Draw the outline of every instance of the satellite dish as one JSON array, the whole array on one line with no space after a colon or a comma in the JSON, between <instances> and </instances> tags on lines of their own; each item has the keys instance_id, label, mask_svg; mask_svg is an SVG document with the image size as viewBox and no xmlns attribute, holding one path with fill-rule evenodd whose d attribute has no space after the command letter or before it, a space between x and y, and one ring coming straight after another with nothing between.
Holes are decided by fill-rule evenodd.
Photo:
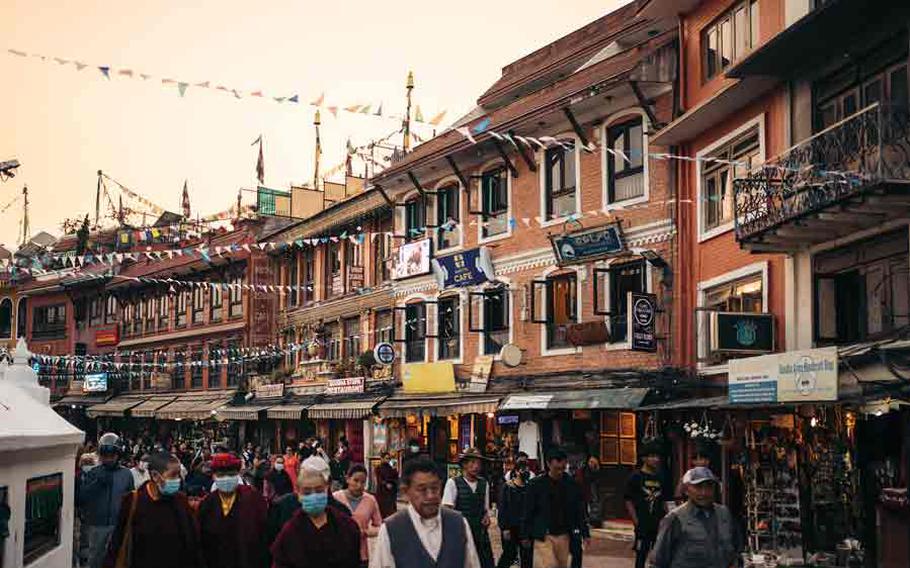
<instances>
[{"instance_id":1,"label":"satellite dish","mask_svg":"<svg viewBox=\"0 0 910 568\"><path fill-rule=\"evenodd\" d=\"M492 259L489 248L484 246L479 248L479 254L476 261L476 267L484 273L488 281L495 281L495 270L492 261Z\"/></svg>"},{"instance_id":2,"label":"satellite dish","mask_svg":"<svg viewBox=\"0 0 910 568\"><path fill-rule=\"evenodd\" d=\"M500 354L501 362L508 367L516 367L521 364L523 356L522 350L515 344L507 343L501 349Z\"/></svg>"}]
</instances>

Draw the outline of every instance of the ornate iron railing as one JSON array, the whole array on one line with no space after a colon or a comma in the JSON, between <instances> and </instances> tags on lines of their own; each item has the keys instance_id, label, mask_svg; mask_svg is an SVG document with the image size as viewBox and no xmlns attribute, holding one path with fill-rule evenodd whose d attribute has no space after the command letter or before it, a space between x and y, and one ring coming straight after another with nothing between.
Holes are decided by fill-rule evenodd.
<instances>
[{"instance_id":1,"label":"ornate iron railing","mask_svg":"<svg viewBox=\"0 0 910 568\"><path fill-rule=\"evenodd\" d=\"M749 240L779 226L862 194L872 187L888 181L910 181L910 115L907 108L875 104L823 130L755 169L746 177L734 180L735 229L738 241Z\"/></svg>"}]
</instances>

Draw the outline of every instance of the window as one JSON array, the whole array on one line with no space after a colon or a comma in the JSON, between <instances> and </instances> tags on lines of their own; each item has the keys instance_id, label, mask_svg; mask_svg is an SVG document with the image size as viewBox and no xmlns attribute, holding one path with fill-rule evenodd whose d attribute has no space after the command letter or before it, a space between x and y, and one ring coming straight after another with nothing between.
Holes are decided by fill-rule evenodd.
<instances>
[{"instance_id":1,"label":"window","mask_svg":"<svg viewBox=\"0 0 910 568\"><path fill-rule=\"evenodd\" d=\"M299 297L299 287L298 255L296 253L292 253L288 262L288 273L287 285L291 286L291 290L288 294L288 307L293 308L298 305Z\"/></svg>"},{"instance_id":2,"label":"window","mask_svg":"<svg viewBox=\"0 0 910 568\"><path fill-rule=\"evenodd\" d=\"M546 312L543 318L533 317L535 323L545 323L546 335L545 340L547 349L556 349L572 347L568 339L568 327L578 321L577 307L577 277L575 272L566 272L550 276L545 281L535 281L531 284L536 288L542 287L543 289ZM531 294L533 299L536 294ZM536 311L532 307L532 313Z\"/></svg>"},{"instance_id":3,"label":"window","mask_svg":"<svg viewBox=\"0 0 910 568\"><path fill-rule=\"evenodd\" d=\"M504 345L508 343L510 331L510 318L509 293L506 287L487 289L481 293L483 305L483 320L482 324L483 336L483 355L498 355Z\"/></svg>"},{"instance_id":4,"label":"window","mask_svg":"<svg viewBox=\"0 0 910 568\"><path fill-rule=\"evenodd\" d=\"M193 348L190 359L191 371L191 388L202 388L203 384L203 366L206 360L203 355L202 346Z\"/></svg>"},{"instance_id":5,"label":"window","mask_svg":"<svg viewBox=\"0 0 910 568\"><path fill-rule=\"evenodd\" d=\"M549 148L545 151L545 193L546 219L551 220L566 217L576 213L576 154L573 140L561 140L559 144Z\"/></svg>"},{"instance_id":6,"label":"window","mask_svg":"<svg viewBox=\"0 0 910 568\"><path fill-rule=\"evenodd\" d=\"M299 290L302 305L307 305L311 303L315 300L314 288L315 276L315 254L313 248L306 248L302 254L303 272Z\"/></svg>"},{"instance_id":7,"label":"window","mask_svg":"<svg viewBox=\"0 0 910 568\"><path fill-rule=\"evenodd\" d=\"M507 170L501 166L484 172L481 177L481 201L482 221L481 230L482 238L489 238L507 233L509 229L508 220L508 185Z\"/></svg>"},{"instance_id":8,"label":"window","mask_svg":"<svg viewBox=\"0 0 910 568\"><path fill-rule=\"evenodd\" d=\"M189 291L182 289L177 294L176 306L175 323L178 328L187 326L187 312L189 300Z\"/></svg>"},{"instance_id":9,"label":"window","mask_svg":"<svg viewBox=\"0 0 910 568\"><path fill-rule=\"evenodd\" d=\"M343 320L344 342L344 358L357 358L362 352L361 347L360 317L354 317Z\"/></svg>"},{"instance_id":10,"label":"window","mask_svg":"<svg viewBox=\"0 0 910 568\"><path fill-rule=\"evenodd\" d=\"M437 305L437 322L438 328L437 337L438 351L437 356L438 360L459 359L461 355L460 350L461 329L460 322L460 296L454 295L439 299Z\"/></svg>"},{"instance_id":11,"label":"window","mask_svg":"<svg viewBox=\"0 0 910 568\"><path fill-rule=\"evenodd\" d=\"M377 343L392 343L394 338L393 313L391 310L384 310L376 312L376 334L375 338Z\"/></svg>"},{"instance_id":12,"label":"window","mask_svg":"<svg viewBox=\"0 0 910 568\"><path fill-rule=\"evenodd\" d=\"M165 293L158 296L157 301L158 325L158 329L161 331L166 331L169 326L169 314L170 296Z\"/></svg>"},{"instance_id":13,"label":"window","mask_svg":"<svg viewBox=\"0 0 910 568\"><path fill-rule=\"evenodd\" d=\"M243 274L238 274L231 277L229 281L230 285L229 294L229 317L233 318L243 316Z\"/></svg>"},{"instance_id":14,"label":"window","mask_svg":"<svg viewBox=\"0 0 910 568\"><path fill-rule=\"evenodd\" d=\"M210 286L210 296L211 300L210 315L210 322L218 322L222 320L223 302L223 289L221 283Z\"/></svg>"},{"instance_id":15,"label":"window","mask_svg":"<svg viewBox=\"0 0 910 568\"><path fill-rule=\"evenodd\" d=\"M373 285L376 286L388 281L390 277L389 262L389 256L391 252L391 236L383 232L379 232L375 239L374 270L374 278Z\"/></svg>"},{"instance_id":16,"label":"window","mask_svg":"<svg viewBox=\"0 0 910 568\"><path fill-rule=\"evenodd\" d=\"M404 207L405 223L405 241L408 242L422 238L424 236L426 223L425 214L425 204L422 198L416 198L407 202Z\"/></svg>"},{"instance_id":17,"label":"window","mask_svg":"<svg viewBox=\"0 0 910 568\"><path fill-rule=\"evenodd\" d=\"M733 312L763 313L763 299L762 274L754 274L720 285L706 289L704 306L716 311Z\"/></svg>"},{"instance_id":18,"label":"window","mask_svg":"<svg viewBox=\"0 0 910 568\"><path fill-rule=\"evenodd\" d=\"M208 346L208 367L209 369L208 388L218 388L222 387L222 370L224 367L222 363L224 358L222 344L220 343L210 343Z\"/></svg>"},{"instance_id":19,"label":"window","mask_svg":"<svg viewBox=\"0 0 910 568\"><path fill-rule=\"evenodd\" d=\"M224 357L228 360L227 379L227 385L229 388L238 386L243 375L244 371L243 367L244 363L240 349L240 344L235 340L228 342L227 353Z\"/></svg>"},{"instance_id":20,"label":"window","mask_svg":"<svg viewBox=\"0 0 910 568\"><path fill-rule=\"evenodd\" d=\"M339 242L330 242L326 245L325 270L327 277L325 283L325 297L330 298L334 296L343 294L343 288L341 254Z\"/></svg>"},{"instance_id":21,"label":"window","mask_svg":"<svg viewBox=\"0 0 910 568\"><path fill-rule=\"evenodd\" d=\"M883 69L879 66L877 71L872 73L857 71L857 67L850 66L822 80L815 86L817 103L816 108L816 130L821 131L875 103L883 103L906 109L910 100L908 92L908 67L904 62ZM861 70L866 69L860 65Z\"/></svg>"},{"instance_id":22,"label":"window","mask_svg":"<svg viewBox=\"0 0 910 568\"><path fill-rule=\"evenodd\" d=\"M175 350L174 354L173 377L173 388L179 390L185 388L186 374L186 356L184 352Z\"/></svg>"},{"instance_id":23,"label":"window","mask_svg":"<svg viewBox=\"0 0 910 568\"><path fill-rule=\"evenodd\" d=\"M456 184L441 188L436 192L437 249L441 250L458 246L461 239L460 212L460 187Z\"/></svg>"},{"instance_id":24,"label":"window","mask_svg":"<svg viewBox=\"0 0 910 568\"><path fill-rule=\"evenodd\" d=\"M57 339L66 337L66 304L57 304L53 305L35 307L33 314L32 337L38 339Z\"/></svg>"},{"instance_id":25,"label":"window","mask_svg":"<svg viewBox=\"0 0 910 568\"><path fill-rule=\"evenodd\" d=\"M337 321L324 324L322 341L325 349L325 359L329 361L336 361L340 360L342 355L341 351L342 349L339 323Z\"/></svg>"},{"instance_id":26,"label":"window","mask_svg":"<svg viewBox=\"0 0 910 568\"><path fill-rule=\"evenodd\" d=\"M758 127L756 127L717 148L710 156L721 160L737 162L736 166L721 162L704 162L701 166L702 200L702 216L703 232L732 223L733 219L733 179L744 177L760 162L760 148Z\"/></svg>"},{"instance_id":27,"label":"window","mask_svg":"<svg viewBox=\"0 0 910 568\"><path fill-rule=\"evenodd\" d=\"M12 338L12 300L9 298L3 298L0 302L0 338Z\"/></svg>"},{"instance_id":28,"label":"window","mask_svg":"<svg viewBox=\"0 0 910 568\"><path fill-rule=\"evenodd\" d=\"M105 307L104 320L106 324L111 324L117 322L118 308L118 304L117 297L113 294L108 294L106 298Z\"/></svg>"},{"instance_id":29,"label":"window","mask_svg":"<svg viewBox=\"0 0 910 568\"><path fill-rule=\"evenodd\" d=\"M621 343L627 340L628 293L646 292L646 264L644 260L610 267L609 271L610 327L610 341L614 343Z\"/></svg>"},{"instance_id":30,"label":"window","mask_svg":"<svg viewBox=\"0 0 910 568\"><path fill-rule=\"evenodd\" d=\"M405 341L405 362L423 362L426 358L426 305L422 302L407 305L404 310L405 322L404 321Z\"/></svg>"},{"instance_id":31,"label":"window","mask_svg":"<svg viewBox=\"0 0 910 568\"><path fill-rule=\"evenodd\" d=\"M27 298L20 298L17 305L16 324L17 338L26 336L27 329L28 309L28 302Z\"/></svg>"},{"instance_id":32,"label":"window","mask_svg":"<svg viewBox=\"0 0 910 568\"><path fill-rule=\"evenodd\" d=\"M881 337L910 324L910 279L908 275L908 247L906 229L855 243L816 255L813 261L815 288L815 337L818 342L828 344L848 343Z\"/></svg>"},{"instance_id":33,"label":"window","mask_svg":"<svg viewBox=\"0 0 910 568\"><path fill-rule=\"evenodd\" d=\"M142 301L144 305L143 324L145 332L150 332L154 331L156 323L156 315L155 310L156 298L150 295L145 297Z\"/></svg>"},{"instance_id":34,"label":"window","mask_svg":"<svg viewBox=\"0 0 910 568\"><path fill-rule=\"evenodd\" d=\"M201 284L197 282L193 283L192 296L192 323L204 323L205 298L205 287L198 284Z\"/></svg>"},{"instance_id":35,"label":"window","mask_svg":"<svg viewBox=\"0 0 910 568\"><path fill-rule=\"evenodd\" d=\"M345 273L346 282L345 289L348 294L357 290L364 287L363 251L363 247L359 242L355 242L350 238L345 241Z\"/></svg>"},{"instance_id":36,"label":"window","mask_svg":"<svg viewBox=\"0 0 910 568\"><path fill-rule=\"evenodd\" d=\"M701 38L703 57L703 71L704 79L708 80L724 71L735 61L739 60L758 44L758 29L759 11L758 0L752 0L738 4L726 12L702 31Z\"/></svg>"},{"instance_id":37,"label":"window","mask_svg":"<svg viewBox=\"0 0 910 568\"><path fill-rule=\"evenodd\" d=\"M141 334L143 329L143 323L146 317L146 305L142 297L138 297L134 299L135 304L134 315L132 322L133 326L132 332L137 335Z\"/></svg>"},{"instance_id":38,"label":"window","mask_svg":"<svg viewBox=\"0 0 910 568\"><path fill-rule=\"evenodd\" d=\"M63 502L63 474L58 472L53 474L28 479L26 484L25 507L25 523L22 565L29 565L43 555L60 545L61 541L61 514Z\"/></svg>"},{"instance_id":39,"label":"window","mask_svg":"<svg viewBox=\"0 0 910 568\"><path fill-rule=\"evenodd\" d=\"M601 411L600 443L600 460L603 465L636 465L637 461L636 440L636 414L629 412Z\"/></svg>"},{"instance_id":40,"label":"window","mask_svg":"<svg viewBox=\"0 0 910 568\"><path fill-rule=\"evenodd\" d=\"M154 368L154 352L150 351L146 351L143 355L142 360L141 374L142 382L142 388L146 390L151 390L151 378Z\"/></svg>"},{"instance_id":41,"label":"window","mask_svg":"<svg viewBox=\"0 0 910 568\"><path fill-rule=\"evenodd\" d=\"M644 176L644 135L642 117L613 126L607 130L608 146L613 152L607 154L608 168L608 203L614 203L643 196L645 191Z\"/></svg>"},{"instance_id":42,"label":"window","mask_svg":"<svg viewBox=\"0 0 910 568\"><path fill-rule=\"evenodd\" d=\"M89 299L89 325L94 327L102 324L104 315L104 298L99 295L99 296Z\"/></svg>"}]
</instances>

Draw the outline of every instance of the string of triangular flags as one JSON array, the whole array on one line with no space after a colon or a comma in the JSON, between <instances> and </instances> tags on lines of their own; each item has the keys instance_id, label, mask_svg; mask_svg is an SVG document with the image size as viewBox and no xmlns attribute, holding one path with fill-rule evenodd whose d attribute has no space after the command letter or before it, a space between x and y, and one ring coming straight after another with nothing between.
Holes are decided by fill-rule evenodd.
<instances>
[{"instance_id":1,"label":"string of triangular flags","mask_svg":"<svg viewBox=\"0 0 910 568\"><path fill-rule=\"evenodd\" d=\"M107 81L114 78L139 80L149 82L159 82L162 86L176 88L178 94L182 99L190 89L196 89L220 92L238 99L251 98L270 101L278 104L293 105L303 104L315 107L324 108L336 117L341 112L400 120L404 118L401 114L384 113L382 104L326 104L324 92L307 104L298 93L287 94L267 93L260 89L253 90L239 89L221 84L216 84L210 81L183 80L170 77L160 77L128 68L115 68L109 65L95 65L71 58L52 57L37 53L30 53L23 50L9 48L6 53L17 57L56 63L61 66L73 66L78 72L88 68L95 68ZM429 120L425 120L419 106L411 121L436 127L441 124L448 111L443 110L432 116Z\"/></svg>"}]
</instances>

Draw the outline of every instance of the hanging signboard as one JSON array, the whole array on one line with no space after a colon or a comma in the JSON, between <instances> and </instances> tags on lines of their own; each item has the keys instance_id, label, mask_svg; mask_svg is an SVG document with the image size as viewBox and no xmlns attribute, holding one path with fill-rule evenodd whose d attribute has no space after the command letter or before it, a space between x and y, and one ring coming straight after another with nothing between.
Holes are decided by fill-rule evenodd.
<instances>
[{"instance_id":1,"label":"hanging signboard","mask_svg":"<svg viewBox=\"0 0 910 568\"><path fill-rule=\"evenodd\" d=\"M452 362L435 362L431 363L414 363L402 365L402 384L404 393L412 393L455 392L455 384L454 368Z\"/></svg>"},{"instance_id":2,"label":"hanging signboard","mask_svg":"<svg viewBox=\"0 0 910 568\"><path fill-rule=\"evenodd\" d=\"M478 356L475 360L470 378L469 388L469 392L486 392L493 365L493 358L490 356Z\"/></svg>"},{"instance_id":3,"label":"hanging signboard","mask_svg":"<svg viewBox=\"0 0 910 568\"><path fill-rule=\"evenodd\" d=\"M95 343L97 347L106 346L111 346L119 344L119 326L115 325L108 326L98 327L95 330Z\"/></svg>"},{"instance_id":4,"label":"hanging signboard","mask_svg":"<svg viewBox=\"0 0 910 568\"><path fill-rule=\"evenodd\" d=\"M631 351L657 352L656 330L657 298L655 294L629 292L628 298L627 324L630 335Z\"/></svg>"},{"instance_id":5,"label":"hanging signboard","mask_svg":"<svg viewBox=\"0 0 910 568\"><path fill-rule=\"evenodd\" d=\"M495 275L487 248L483 247L471 249L461 252L437 258L432 261L433 267L440 288L462 287L480 284L494 279Z\"/></svg>"},{"instance_id":6,"label":"hanging signboard","mask_svg":"<svg viewBox=\"0 0 910 568\"><path fill-rule=\"evenodd\" d=\"M260 384L256 385L254 390L256 398L279 398L284 396L285 385L281 382L276 384Z\"/></svg>"},{"instance_id":7,"label":"hanging signboard","mask_svg":"<svg viewBox=\"0 0 910 568\"><path fill-rule=\"evenodd\" d=\"M817 349L793 351L776 354L730 360L728 364L728 396L731 404L742 403L812 402L825 401L836 401L838 393L838 356L836 347Z\"/></svg>"},{"instance_id":8,"label":"hanging signboard","mask_svg":"<svg viewBox=\"0 0 910 568\"><path fill-rule=\"evenodd\" d=\"M376 343L373 352L374 358L377 363L387 366L392 364L395 359L395 351L393 345L387 342Z\"/></svg>"},{"instance_id":9,"label":"hanging signboard","mask_svg":"<svg viewBox=\"0 0 910 568\"><path fill-rule=\"evenodd\" d=\"M108 380L107 373L97 373L95 374L88 374L84 376L83 387L83 392L89 393L94 392L104 392L108 390Z\"/></svg>"},{"instance_id":10,"label":"hanging signboard","mask_svg":"<svg viewBox=\"0 0 910 568\"><path fill-rule=\"evenodd\" d=\"M711 351L721 353L733 353L748 354L769 353L774 350L774 314L760 313L711 312Z\"/></svg>"},{"instance_id":11,"label":"hanging signboard","mask_svg":"<svg viewBox=\"0 0 910 568\"><path fill-rule=\"evenodd\" d=\"M403 279L421 275L428 274L431 270L431 247L430 238L403 244L398 248L398 260L393 275L394 279Z\"/></svg>"},{"instance_id":12,"label":"hanging signboard","mask_svg":"<svg viewBox=\"0 0 910 568\"><path fill-rule=\"evenodd\" d=\"M325 394L339 394L362 393L364 392L365 377L355 377L352 378L328 379Z\"/></svg>"},{"instance_id":13,"label":"hanging signboard","mask_svg":"<svg viewBox=\"0 0 910 568\"><path fill-rule=\"evenodd\" d=\"M558 262L559 266L582 263L614 255L626 251L619 222L605 225L572 233L549 236Z\"/></svg>"}]
</instances>

